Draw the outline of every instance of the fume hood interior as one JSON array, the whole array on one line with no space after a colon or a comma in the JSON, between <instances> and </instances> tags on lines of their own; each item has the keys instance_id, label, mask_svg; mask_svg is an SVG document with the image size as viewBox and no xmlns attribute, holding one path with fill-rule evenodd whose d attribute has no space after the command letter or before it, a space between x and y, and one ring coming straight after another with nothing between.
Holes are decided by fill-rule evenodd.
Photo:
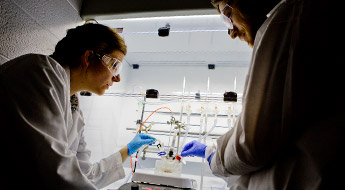
<instances>
[{"instance_id":1,"label":"fume hood interior","mask_svg":"<svg viewBox=\"0 0 345 190\"><path fill-rule=\"evenodd\" d=\"M168 122L171 120L171 112L164 108L152 114L155 110L164 107L169 108L173 113L174 118L189 127L188 135L184 136L186 130L182 129L179 147L175 146L175 151L181 152L184 143L194 140L200 140L210 146L215 143L216 139L231 128L241 110L241 101L243 89L251 55L251 49L246 43L231 39L227 33L227 29L218 15L155 17L106 20L97 20L97 22L116 29L125 40L128 50L121 73L121 83L116 83L102 96L93 95L89 96L80 96L80 106L84 116L86 124L85 134L88 147L92 152L92 161L98 161L125 146L135 135L138 129L138 121L147 119L144 128L150 127L149 134L164 142L164 145L168 148L172 142L173 132ZM181 176L197 180L198 189L225 189L226 181L212 175L207 162L203 158L193 158L183 158L186 164L182 164ZM151 145L145 152L138 156L138 164L136 168L138 172L154 172L155 164L160 157L157 153L157 147ZM129 158L125 163L126 179L121 180L107 187L106 189L115 189L129 181L128 177L132 172ZM238 96L238 102L224 102L224 92L235 91ZM159 93L158 98L145 98L147 89L156 89ZM158 35L158 29L169 24L169 36L163 37ZM207 135L206 139L201 137Z\"/></svg>"}]
</instances>

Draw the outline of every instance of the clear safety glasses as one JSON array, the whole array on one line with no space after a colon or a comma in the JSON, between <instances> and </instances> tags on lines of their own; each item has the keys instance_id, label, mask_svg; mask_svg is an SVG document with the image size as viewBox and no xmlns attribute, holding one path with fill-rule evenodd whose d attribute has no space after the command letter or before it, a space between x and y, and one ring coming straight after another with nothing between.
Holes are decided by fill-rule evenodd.
<instances>
[{"instance_id":1,"label":"clear safety glasses","mask_svg":"<svg viewBox=\"0 0 345 190\"><path fill-rule=\"evenodd\" d=\"M233 29L233 23L231 17L233 12L233 8L230 5L226 4L224 8L221 11L221 16L224 22L229 29Z\"/></svg>"},{"instance_id":2,"label":"clear safety glasses","mask_svg":"<svg viewBox=\"0 0 345 190\"><path fill-rule=\"evenodd\" d=\"M102 55L98 53L95 53L102 62L104 66L108 68L108 69L113 75L115 77L119 74L122 68L122 62L116 58L113 57L106 54L102 54Z\"/></svg>"}]
</instances>

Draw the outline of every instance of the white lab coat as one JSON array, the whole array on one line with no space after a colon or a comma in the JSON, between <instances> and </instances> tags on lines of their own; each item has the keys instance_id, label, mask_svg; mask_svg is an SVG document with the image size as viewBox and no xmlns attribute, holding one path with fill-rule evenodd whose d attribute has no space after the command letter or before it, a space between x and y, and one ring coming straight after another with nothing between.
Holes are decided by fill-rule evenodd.
<instances>
[{"instance_id":1,"label":"white lab coat","mask_svg":"<svg viewBox=\"0 0 345 190\"><path fill-rule=\"evenodd\" d=\"M80 111L77 105L75 112L73 109L72 112L73 122L74 128L73 126L74 131L69 134L69 138L71 143L69 149L76 155L78 159L79 165L82 171L93 184L98 188L102 188L116 181L125 177L125 173L123 167L121 154L118 152L115 153L106 158L105 158L100 161L95 163L91 163L90 160L91 155L91 151L86 148L87 143L86 143L84 134L84 129L85 125L83 116L81 110ZM72 97L77 100L77 96L75 95Z\"/></svg>"},{"instance_id":2,"label":"white lab coat","mask_svg":"<svg viewBox=\"0 0 345 190\"><path fill-rule=\"evenodd\" d=\"M0 117L1 125L0 142L2 146L2 160L3 168L1 180L2 187L7 187L11 189L29 188L38 189L97 189L97 186L104 186L119 178L124 177L120 153L116 153L95 164L87 163L91 153L86 150L83 135L83 128L81 117L76 113L72 117L70 99L70 82L69 69L61 67L56 61L49 57L42 55L28 54L12 60L0 66ZM115 172L109 175L110 170Z\"/></svg>"},{"instance_id":3,"label":"white lab coat","mask_svg":"<svg viewBox=\"0 0 345 190\"><path fill-rule=\"evenodd\" d=\"M344 58L345 53L343 37L333 39L328 36L330 28L339 25L342 21L338 11L342 6L336 1L302 0L286 0L276 7L258 31L255 40L250 68L246 80L243 98L243 109L233 128L217 140L217 148L210 165L213 174L227 177L239 175L238 179L230 185L230 189L277 190L290 189L294 190L333 189L339 189L343 184L345 164L344 160L345 142L345 95L344 90L338 90L344 86ZM212 149L208 147L206 157L211 153Z\"/></svg>"}]
</instances>

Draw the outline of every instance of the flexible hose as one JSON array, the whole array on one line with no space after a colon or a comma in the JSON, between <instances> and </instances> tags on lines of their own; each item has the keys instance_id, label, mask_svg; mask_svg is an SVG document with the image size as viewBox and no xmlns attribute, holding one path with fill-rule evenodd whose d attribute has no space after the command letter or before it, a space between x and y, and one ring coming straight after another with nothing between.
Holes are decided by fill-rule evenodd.
<instances>
[{"instance_id":1,"label":"flexible hose","mask_svg":"<svg viewBox=\"0 0 345 190\"><path fill-rule=\"evenodd\" d=\"M137 134L140 132L142 127L151 116L156 112L161 109L165 109L164 108L169 110L170 111L172 116L173 116L173 113L170 108L166 107L162 107L160 108L159 108L153 111L141 125L138 131L137 130ZM134 172L133 168L132 155L130 156L131 160L131 168L133 174ZM137 159L138 152L137 151L136 158ZM137 161L138 160L134 161L137 162Z\"/></svg>"}]
</instances>

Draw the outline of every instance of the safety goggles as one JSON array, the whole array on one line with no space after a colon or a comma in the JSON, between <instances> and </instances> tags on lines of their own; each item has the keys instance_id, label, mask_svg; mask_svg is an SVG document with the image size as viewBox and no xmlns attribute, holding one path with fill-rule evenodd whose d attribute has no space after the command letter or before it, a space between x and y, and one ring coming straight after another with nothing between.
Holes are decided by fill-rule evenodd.
<instances>
[{"instance_id":1,"label":"safety goggles","mask_svg":"<svg viewBox=\"0 0 345 190\"><path fill-rule=\"evenodd\" d=\"M104 66L108 68L108 69L113 75L115 77L119 74L122 68L122 62L119 60L118 59L106 54L95 53L95 54L102 62Z\"/></svg>"},{"instance_id":2,"label":"safety goggles","mask_svg":"<svg viewBox=\"0 0 345 190\"><path fill-rule=\"evenodd\" d=\"M226 4L224 8L219 12L221 12L221 16L224 22L229 29L233 29L233 23L231 17L233 12L233 8L230 5Z\"/></svg>"}]
</instances>

